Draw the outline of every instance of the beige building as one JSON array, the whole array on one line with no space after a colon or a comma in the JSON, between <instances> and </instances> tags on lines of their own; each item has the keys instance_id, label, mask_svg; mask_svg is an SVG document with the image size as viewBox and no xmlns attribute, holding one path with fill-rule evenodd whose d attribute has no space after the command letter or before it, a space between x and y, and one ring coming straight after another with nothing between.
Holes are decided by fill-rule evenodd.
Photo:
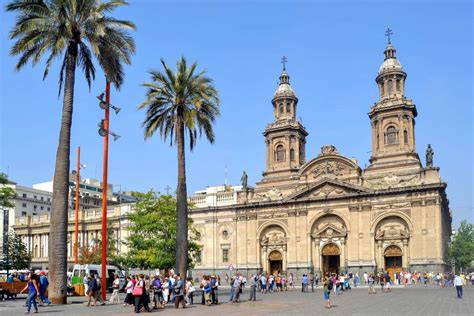
<instances>
[{"instance_id":1,"label":"beige building","mask_svg":"<svg viewBox=\"0 0 474 316\"><path fill-rule=\"evenodd\" d=\"M417 113L415 104L404 96L406 74L396 56L396 49L389 43L384 53L385 58L376 78L380 98L370 109L368 114L372 130L372 155L367 168L361 168L356 161L343 155L332 145L323 146L319 155L311 159L306 159L305 146L308 132L296 118L298 99L290 83L290 77L284 68L281 74L279 86L272 99L274 119L264 130L266 149L266 170L255 188L243 187L226 188L190 197L195 206L191 213L195 227L200 232L203 251L193 272L197 275L208 272L227 273L230 268L249 273L259 271L269 272L280 271L300 275L312 270L316 273L353 271L353 272L408 269L422 271L443 271L447 267L444 256L451 232L451 216L445 191L447 185L441 180L438 167L433 166L431 146L426 152L426 166L422 165L415 144L415 120Z\"/></svg>"},{"instance_id":2,"label":"beige building","mask_svg":"<svg viewBox=\"0 0 474 316\"><path fill-rule=\"evenodd\" d=\"M49 240L50 216L50 212L45 214L29 216L21 216L16 218L13 228L16 234L20 236L32 256L31 269L47 269L49 260L48 253L49 243L55 241ZM128 228L130 224L128 217L128 213L133 212L134 204L120 204L108 208L107 213L107 223L112 227L113 235L108 237L108 240L113 239L116 244L117 255L123 255L128 251L127 247L124 243L129 235ZM100 208L88 209L79 208L79 232L78 237L79 247L87 246L92 247L97 239L100 239L102 228L102 211ZM68 232L67 255L68 266L72 266L74 262L75 224L75 212L69 212L68 225Z\"/></svg>"}]
</instances>

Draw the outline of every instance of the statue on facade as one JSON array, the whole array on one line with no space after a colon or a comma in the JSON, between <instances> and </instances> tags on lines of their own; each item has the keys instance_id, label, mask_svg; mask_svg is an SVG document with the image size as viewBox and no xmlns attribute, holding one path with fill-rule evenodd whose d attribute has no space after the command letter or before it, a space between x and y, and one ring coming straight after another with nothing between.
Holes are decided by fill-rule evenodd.
<instances>
[{"instance_id":1,"label":"statue on facade","mask_svg":"<svg viewBox=\"0 0 474 316\"><path fill-rule=\"evenodd\" d=\"M434 152L430 144L429 143L426 152L426 166L428 167L432 167L433 165L433 160Z\"/></svg>"},{"instance_id":2,"label":"statue on facade","mask_svg":"<svg viewBox=\"0 0 474 316\"><path fill-rule=\"evenodd\" d=\"M241 178L241 184L243 189L246 190L248 187L248 176L244 170Z\"/></svg>"}]
</instances>

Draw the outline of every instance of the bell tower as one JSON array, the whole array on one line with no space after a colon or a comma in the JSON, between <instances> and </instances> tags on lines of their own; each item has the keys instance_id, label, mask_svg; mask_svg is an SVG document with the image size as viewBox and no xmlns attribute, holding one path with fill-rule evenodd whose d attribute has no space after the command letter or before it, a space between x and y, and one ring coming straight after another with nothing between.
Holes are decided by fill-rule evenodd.
<instances>
[{"instance_id":1,"label":"bell tower","mask_svg":"<svg viewBox=\"0 0 474 316\"><path fill-rule=\"evenodd\" d=\"M263 134L265 136L266 148L266 171L263 173L265 182L270 178L277 178L297 173L299 169L305 162L305 146L306 142L305 138L308 134L302 124L296 120L296 115L298 100L293 89L290 84L290 78L286 70L286 66L287 58L282 57L283 69L279 77L279 82L278 87L272 99L274 117L274 121L267 126Z\"/></svg>"},{"instance_id":2,"label":"bell tower","mask_svg":"<svg viewBox=\"0 0 474 316\"><path fill-rule=\"evenodd\" d=\"M396 57L396 50L393 46L390 40L391 31L389 28L386 33L388 37L388 43L384 53L384 61L380 68L377 76L375 80L379 89L379 100L372 106L368 115L371 121L372 131L372 154L369 169L377 169L381 168L385 169L402 165L419 167L421 164L415 146L415 120L417 113L415 104L409 99L405 98L405 82L407 75L403 69L401 64Z\"/></svg>"}]
</instances>

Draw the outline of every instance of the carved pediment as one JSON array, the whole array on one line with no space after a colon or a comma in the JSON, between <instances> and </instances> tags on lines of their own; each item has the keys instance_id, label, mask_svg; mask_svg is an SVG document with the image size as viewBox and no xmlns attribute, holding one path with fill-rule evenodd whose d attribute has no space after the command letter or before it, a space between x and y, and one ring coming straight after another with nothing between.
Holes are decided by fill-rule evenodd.
<instances>
[{"instance_id":1,"label":"carved pediment","mask_svg":"<svg viewBox=\"0 0 474 316\"><path fill-rule=\"evenodd\" d=\"M345 227L339 227L330 223L326 223L321 227L313 232L312 237L315 238L328 238L341 237L345 237L347 234Z\"/></svg>"},{"instance_id":2,"label":"carved pediment","mask_svg":"<svg viewBox=\"0 0 474 316\"><path fill-rule=\"evenodd\" d=\"M362 187L356 186L349 183L343 182L338 180L330 179L323 179L315 183L301 188L296 192L290 195L288 199L316 198L323 198L340 196L357 194L363 192L368 192L368 190Z\"/></svg>"},{"instance_id":3,"label":"carved pediment","mask_svg":"<svg viewBox=\"0 0 474 316\"><path fill-rule=\"evenodd\" d=\"M335 147L331 145L327 145L322 147L320 155L307 163L300 170L300 176L307 181L313 181L322 178L326 178L337 179L357 176L361 174L361 170L354 159L349 159L339 154Z\"/></svg>"}]
</instances>

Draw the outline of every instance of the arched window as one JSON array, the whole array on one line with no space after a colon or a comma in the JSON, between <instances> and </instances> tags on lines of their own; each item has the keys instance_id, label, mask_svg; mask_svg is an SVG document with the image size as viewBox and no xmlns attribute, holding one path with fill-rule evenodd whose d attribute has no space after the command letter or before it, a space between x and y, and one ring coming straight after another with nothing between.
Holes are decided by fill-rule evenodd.
<instances>
[{"instance_id":1,"label":"arched window","mask_svg":"<svg viewBox=\"0 0 474 316\"><path fill-rule=\"evenodd\" d=\"M280 104L279 107L279 113L282 114L284 113L284 109L283 104Z\"/></svg>"},{"instance_id":2,"label":"arched window","mask_svg":"<svg viewBox=\"0 0 474 316\"><path fill-rule=\"evenodd\" d=\"M404 130L404 143L407 144L408 144L408 134L407 130Z\"/></svg>"},{"instance_id":3,"label":"arched window","mask_svg":"<svg viewBox=\"0 0 474 316\"><path fill-rule=\"evenodd\" d=\"M290 103L286 103L286 111L288 115L291 111L291 107Z\"/></svg>"},{"instance_id":4,"label":"arched window","mask_svg":"<svg viewBox=\"0 0 474 316\"><path fill-rule=\"evenodd\" d=\"M397 79L396 82L396 89L397 91L401 91L400 87L400 83L401 83L399 79Z\"/></svg>"},{"instance_id":5,"label":"arched window","mask_svg":"<svg viewBox=\"0 0 474 316\"><path fill-rule=\"evenodd\" d=\"M384 83L383 82L380 84L381 96L384 96L384 91L385 93L384 88Z\"/></svg>"},{"instance_id":6,"label":"arched window","mask_svg":"<svg viewBox=\"0 0 474 316\"><path fill-rule=\"evenodd\" d=\"M290 160L293 161L295 160L294 149L290 149Z\"/></svg>"},{"instance_id":7,"label":"arched window","mask_svg":"<svg viewBox=\"0 0 474 316\"><path fill-rule=\"evenodd\" d=\"M275 160L279 162L285 160L285 150L283 145L279 145L276 147L275 158L276 158Z\"/></svg>"},{"instance_id":8,"label":"arched window","mask_svg":"<svg viewBox=\"0 0 474 316\"><path fill-rule=\"evenodd\" d=\"M388 145L392 144L396 144L397 142L397 131L395 127L393 126L389 126L386 131L386 142Z\"/></svg>"},{"instance_id":9,"label":"arched window","mask_svg":"<svg viewBox=\"0 0 474 316\"><path fill-rule=\"evenodd\" d=\"M392 80L388 80L388 87L387 85L388 89L388 93L390 94L393 90L393 84Z\"/></svg>"}]
</instances>

